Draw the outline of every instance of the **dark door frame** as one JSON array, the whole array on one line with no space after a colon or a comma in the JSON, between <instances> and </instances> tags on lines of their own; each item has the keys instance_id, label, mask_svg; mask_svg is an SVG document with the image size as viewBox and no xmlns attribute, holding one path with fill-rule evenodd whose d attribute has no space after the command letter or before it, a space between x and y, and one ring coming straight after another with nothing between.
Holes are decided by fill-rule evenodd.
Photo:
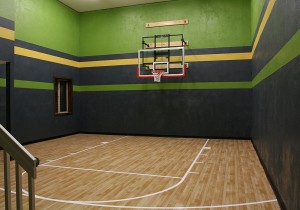
<instances>
[{"instance_id":1,"label":"dark door frame","mask_svg":"<svg viewBox=\"0 0 300 210\"><path fill-rule=\"evenodd\" d=\"M10 62L6 62L6 128L11 134L12 126L11 116L12 104L12 98L13 82L11 67L11 63Z\"/></svg>"}]
</instances>

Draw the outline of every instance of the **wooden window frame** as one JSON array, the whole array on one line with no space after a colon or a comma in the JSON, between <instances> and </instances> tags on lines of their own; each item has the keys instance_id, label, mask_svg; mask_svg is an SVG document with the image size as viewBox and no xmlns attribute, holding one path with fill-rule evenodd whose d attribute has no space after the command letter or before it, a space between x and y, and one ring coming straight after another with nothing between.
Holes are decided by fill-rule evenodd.
<instances>
[{"instance_id":1,"label":"wooden window frame","mask_svg":"<svg viewBox=\"0 0 300 210\"><path fill-rule=\"evenodd\" d=\"M54 112L56 116L71 115L73 112L73 84L72 79L68 78L60 77L54 77ZM58 85L60 81L67 81L67 101L66 99L67 111L65 112L61 112L58 110L59 106L59 96L58 92L59 88L59 85Z\"/></svg>"}]
</instances>

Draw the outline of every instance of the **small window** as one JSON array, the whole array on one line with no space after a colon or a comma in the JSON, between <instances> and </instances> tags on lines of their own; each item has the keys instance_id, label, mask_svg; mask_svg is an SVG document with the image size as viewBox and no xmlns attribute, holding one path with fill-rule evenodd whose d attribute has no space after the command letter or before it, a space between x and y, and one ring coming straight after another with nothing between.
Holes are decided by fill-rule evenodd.
<instances>
[{"instance_id":1,"label":"small window","mask_svg":"<svg viewBox=\"0 0 300 210\"><path fill-rule=\"evenodd\" d=\"M60 115L66 114L70 114L72 113L73 95L72 85L72 81L71 79L61 78L54 78L54 83L55 89L54 87L55 97L55 114Z\"/></svg>"}]
</instances>

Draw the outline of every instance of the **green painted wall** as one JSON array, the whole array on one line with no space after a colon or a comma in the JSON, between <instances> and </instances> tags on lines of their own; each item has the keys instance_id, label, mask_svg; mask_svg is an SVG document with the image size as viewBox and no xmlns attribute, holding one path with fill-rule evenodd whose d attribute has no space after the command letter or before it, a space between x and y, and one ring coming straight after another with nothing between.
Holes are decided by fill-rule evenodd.
<instances>
[{"instance_id":1,"label":"green painted wall","mask_svg":"<svg viewBox=\"0 0 300 210\"><path fill-rule=\"evenodd\" d=\"M251 40L253 40L255 35L256 35L256 32L260 18L265 2L265 0L251 0Z\"/></svg>"},{"instance_id":2,"label":"green painted wall","mask_svg":"<svg viewBox=\"0 0 300 210\"><path fill-rule=\"evenodd\" d=\"M78 30L79 13L75 12L58 1L54 0L16 0L16 39L39 45L45 47L73 55L77 56L79 52L79 28Z\"/></svg>"},{"instance_id":3,"label":"green painted wall","mask_svg":"<svg viewBox=\"0 0 300 210\"><path fill-rule=\"evenodd\" d=\"M74 11L57 1L23 0L15 0L16 8L16 39L24 41L77 56L81 56L114 54L136 52L141 46L141 37L157 34L176 33L183 33L190 44L190 49L205 48L213 48L243 46L250 46L253 36L252 31L254 27L253 23L258 21L259 16L257 10L249 8L255 4L260 0L214 0L177 0L173 1L111 9L97 11L84 13L78 13ZM190 23L183 26L176 26L146 29L144 24L148 22L179 19L185 19L189 19Z\"/></svg>"},{"instance_id":4,"label":"green painted wall","mask_svg":"<svg viewBox=\"0 0 300 210\"><path fill-rule=\"evenodd\" d=\"M158 3L103 10L84 13L80 13L80 56L112 54L136 52L141 48L141 37L159 34L166 34L183 33L185 37L190 43L190 48L213 48L243 46L251 46L251 21L250 0L177 0L175 1ZM176 19L189 19L190 24L182 26L175 26L147 29L145 27L145 23L150 22L170 20Z\"/></svg>"},{"instance_id":5,"label":"green painted wall","mask_svg":"<svg viewBox=\"0 0 300 210\"><path fill-rule=\"evenodd\" d=\"M13 20L15 19L14 10L15 12L14 7L15 1L13 0L0 0L0 16L5 18L8 19Z\"/></svg>"}]
</instances>

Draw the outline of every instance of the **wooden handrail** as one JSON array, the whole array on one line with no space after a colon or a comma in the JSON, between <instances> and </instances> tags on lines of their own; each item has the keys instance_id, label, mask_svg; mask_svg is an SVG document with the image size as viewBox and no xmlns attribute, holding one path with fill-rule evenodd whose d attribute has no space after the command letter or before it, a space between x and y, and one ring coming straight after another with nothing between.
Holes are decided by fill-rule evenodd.
<instances>
[{"instance_id":1,"label":"wooden handrail","mask_svg":"<svg viewBox=\"0 0 300 210\"><path fill-rule=\"evenodd\" d=\"M29 210L35 210L35 204L34 199L35 201L34 180L37 175L36 169L38 160L27 151L8 131L0 124L0 147L2 147L4 151L4 175L5 181L4 179L5 185L5 209L10 210L11 208L11 199L10 192L11 194L10 177L10 155L15 160L16 180L16 203L17 209L22 209L22 178L21 167L26 171L28 175L29 203Z\"/></svg>"},{"instance_id":2,"label":"wooden handrail","mask_svg":"<svg viewBox=\"0 0 300 210\"><path fill-rule=\"evenodd\" d=\"M15 159L18 163L29 175L35 179L36 177L36 158L29 153L9 132L0 124L0 146L11 156Z\"/></svg>"}]
</instances>

